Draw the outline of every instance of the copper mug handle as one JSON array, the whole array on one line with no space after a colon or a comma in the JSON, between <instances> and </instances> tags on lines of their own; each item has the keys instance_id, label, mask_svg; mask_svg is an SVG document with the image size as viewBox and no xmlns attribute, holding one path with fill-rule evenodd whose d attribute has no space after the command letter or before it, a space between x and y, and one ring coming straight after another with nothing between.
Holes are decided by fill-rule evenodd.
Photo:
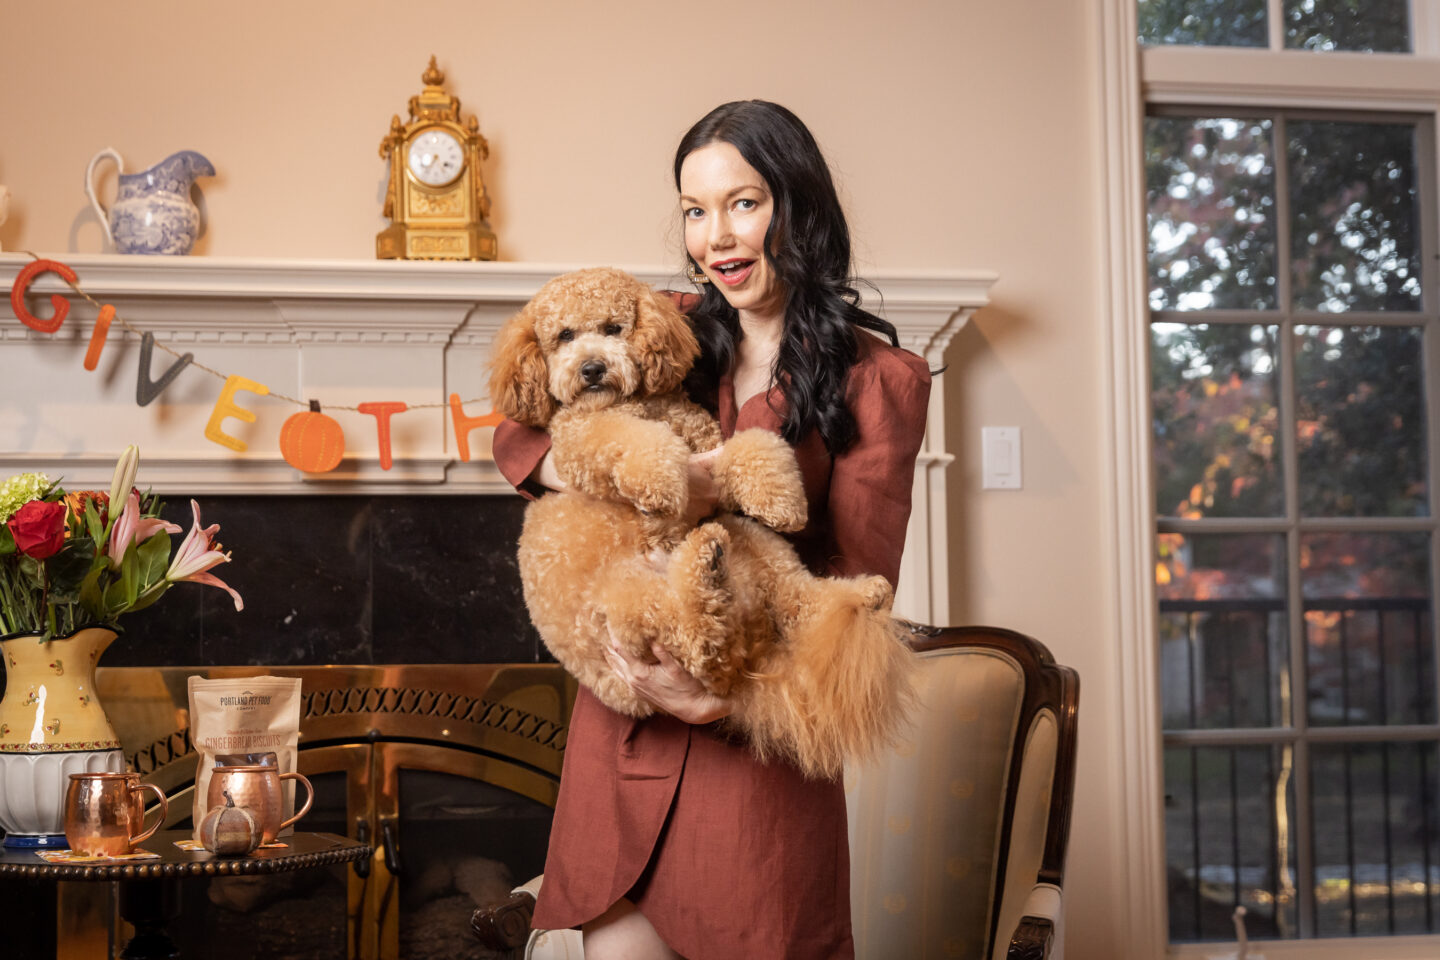
<instances>
[{"instance_id":1,"label":"copper mug handle","mask_svg":"<svg viewBox=\"0 0 1440 960\"><path fill-rule=\"evenodd\" d=\"M307 778L298 772L291 772L278 775L280 781L290 779L304 784L307 791L307 798L303 806L290 818L281 823L276 829L277 833L295 823L309 811L313 803L314 795L313 786Z\"/></svg>"},{"instance_id":2,"label":"copper mug handle","mask_svg":"<svg viewBox=\"0 0 1440 960\"><path fill-rule=\"evenodd\" d=\"M143 827L144 806L140 796L145 790L153 791L160 804L159 816L154 824L147 830L136 836L128 838L128 842L133 846L149 838L158 831L168 815L168 800L163 790L155 784L147 783L131 784L129 791L140 806L141 815Z\"/></svg>"}]
</instances>

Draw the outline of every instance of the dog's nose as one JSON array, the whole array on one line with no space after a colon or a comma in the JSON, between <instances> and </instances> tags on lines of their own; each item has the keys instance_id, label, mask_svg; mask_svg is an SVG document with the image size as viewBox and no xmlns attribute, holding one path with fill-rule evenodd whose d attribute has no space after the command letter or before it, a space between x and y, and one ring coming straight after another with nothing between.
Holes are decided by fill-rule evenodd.
<instances>
[{"instance_id":1,"label":"dog's nose","mask_svg":"<svg viewBox=\"0 0 1440 960\"><path fill-rule=\"evenodd\" d=\"M586 383L592 385L600 382L605 375L607 367L602 361L596 360L590 360L583 364L580 371L582 376Z\"/></svg>"}]
</instances>

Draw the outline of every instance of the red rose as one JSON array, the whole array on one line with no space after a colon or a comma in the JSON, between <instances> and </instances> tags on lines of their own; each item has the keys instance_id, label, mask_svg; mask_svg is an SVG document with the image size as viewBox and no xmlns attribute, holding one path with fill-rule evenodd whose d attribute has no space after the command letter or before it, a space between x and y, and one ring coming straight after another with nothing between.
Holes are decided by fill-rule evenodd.
<instances>
[{"instance_id":1,"label":"red rose","mask_svg":"<svg viewBox=\"0 0 1440 960\"><path fill-rule=\"evenodd\" d=\"M30 501L12 515L7 524L19 551L37 560L45 560L57 553L64 545L66 508L63 502Z\"/></svg>"}]
</instances>

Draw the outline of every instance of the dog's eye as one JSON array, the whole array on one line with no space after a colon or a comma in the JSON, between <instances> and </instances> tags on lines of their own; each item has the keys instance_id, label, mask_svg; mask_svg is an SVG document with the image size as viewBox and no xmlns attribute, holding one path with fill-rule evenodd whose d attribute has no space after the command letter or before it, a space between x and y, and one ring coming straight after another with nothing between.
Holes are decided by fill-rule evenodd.
<instances>
[{"instance_id":1,"label":"dog's eye","mask_svg":"<svg viewBox=\"0 0 1440 960\"><path fill-rule=\"evenodd\" d=\"M612 323L605 326L603 331L605 336L616 336L620 334L623 329L621 325Z\"/></svg>"},{"instance_id":2,"label":"dog's eye","mask_svg":"<svg viewBox=\"0 0 1440 960\"><path fill-rule=\"evenodd\" d=\"M572 329L567 328L561 330L556 338L561 342L569 342L574 340L574 333Z\"/></svg>"}]
</instances>

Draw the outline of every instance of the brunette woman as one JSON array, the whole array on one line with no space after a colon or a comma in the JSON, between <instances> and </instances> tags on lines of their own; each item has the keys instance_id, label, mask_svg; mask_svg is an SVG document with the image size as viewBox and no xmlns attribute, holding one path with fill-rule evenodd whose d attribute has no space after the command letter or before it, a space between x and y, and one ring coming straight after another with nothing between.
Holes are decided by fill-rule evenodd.
<instances>
[{"instance_id":1,"label":"brunette woman","mask_svg":"<svg viewBox=\"0 0 1440 960\"><path fill-rule=\"evenodd\" d=\"M742 100L717 107L686 132L673 160L690 278L702 291L686 304L703 353L686 387L718 416L725 437L750 426L772 429L795 446L810 507L809 526L792 540L802 558L817 575L898 574L916 457L924 432L931 375L922 359L899 348L894 326L862 310L851 278L850 235L828 168L811 133L790 111L771 102ZM582 688L576 701L535 925L546 928L582 927L587 960L655 958L841 958L853 956L845 801L841 782L806 780L788 764L759 764L744 745L719 735L713 723L732 712L727 701L710 695L658 648L650 662L624 658L616 646L611 662L662 714L640 722L611 712ZM495 432L494 457L501 471L527 496L561 484L548 462L546 434L506 422ZM695 456L690 469L692 513L699 517L714 507L706 454Z\"/></svg>"}]
</instances>

